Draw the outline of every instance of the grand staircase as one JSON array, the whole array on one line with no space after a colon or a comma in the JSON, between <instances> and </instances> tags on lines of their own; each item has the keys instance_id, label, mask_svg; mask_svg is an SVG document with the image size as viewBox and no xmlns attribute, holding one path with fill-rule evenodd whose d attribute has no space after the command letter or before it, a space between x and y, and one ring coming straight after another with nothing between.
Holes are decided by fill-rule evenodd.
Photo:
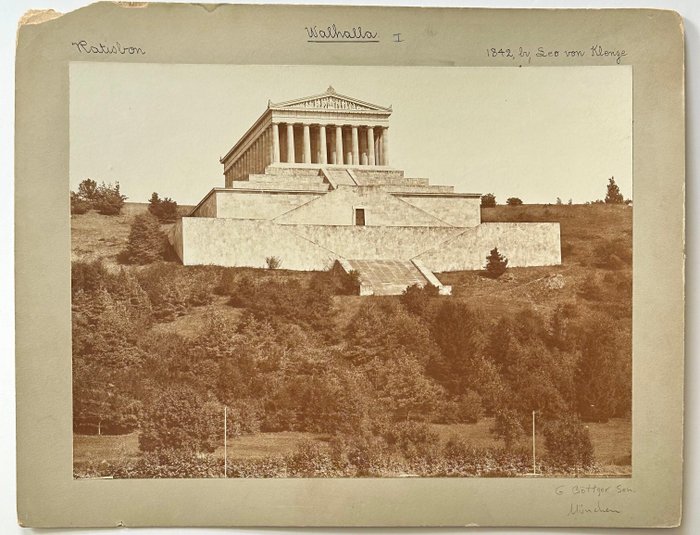
<instances>
[{"instance_id":1,"label":"grand staircase","mask_svg":"<svg viewBox=\"0 0 700 535\"><path fill-rule=\"evenodd\" d=\"M344 168L323 167L322 172L333 188L340 186L355 186L357 183L350 172Z\"/></svg>"},{"instance_id":2,"label":"grand staircase","mask_svg":"<svg viewBox=\"0 0 700 535\"><path fill-rule=\"evenodd\" d=\"M407 287L416 284L423 286L429 282L437 286L441 295L450 295L451 287L442 285L432 272L416 261L380 260L345 260L340 263L347 272L353 270L359 273L361 288L360 295L401 295Z\"/></svg>"}]
</instances>

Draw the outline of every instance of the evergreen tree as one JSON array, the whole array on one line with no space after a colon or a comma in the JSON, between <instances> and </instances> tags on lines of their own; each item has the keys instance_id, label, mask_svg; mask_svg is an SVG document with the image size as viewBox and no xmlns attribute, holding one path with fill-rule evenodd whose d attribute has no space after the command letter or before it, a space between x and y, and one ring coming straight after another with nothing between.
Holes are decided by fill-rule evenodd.
<instances>
[{"instance_id":1,"label":"evergreen tree","mask_svg":"<svg viewBox=\"0 0 700 535\"><path fill-rule=\"evenodd\" d=\"M126 263L145 265L164 258L167 246L167 241L165 236L160 229L160 224L157 218L149 213L137 216L132 224L126 249L120 255L120 260Z\"/></svg>"},{"instance_id":2,"label":"evergreen tree","mask_svg":"<svg viewBox=\"0 0 700 535\"><path fill-rule=\"evenodd\" d=\"M607 186L607 193L605 199L605 204L623 204L624 200L623 196L620 192L619 188L615 182L614 177L611 177Z\"/></svg>"},{"instance_id":3,"label":"evergreen tree","mask_svg":"<svg viewBox=\"0 0 700 535\"><path fill-rule=\"evenodd\" d=\"M506 270L508 262L507 258L500 254L497 248L494 248L486 258L487 262L485 268L487 275L493 278L497 278L503 274Z\"/></svg>"}]
</instances>

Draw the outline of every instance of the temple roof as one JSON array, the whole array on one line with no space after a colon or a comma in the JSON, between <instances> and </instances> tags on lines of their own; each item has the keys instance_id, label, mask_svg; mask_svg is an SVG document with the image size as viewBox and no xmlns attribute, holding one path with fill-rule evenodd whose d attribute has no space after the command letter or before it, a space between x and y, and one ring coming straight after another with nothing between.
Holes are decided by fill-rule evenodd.
<instances>
[{"instance_id":1,"label":"temple roof","mask_svg":"<svg viewBox=\"0 0 700 535\"><path fill-rule=\"evenodd\" d=\"M325 110L365 111L373 111L385 113L389 113L392 111L391 106L385 107L362 101L358 99L337 93L333 87L329 86L327 90L322 94L304 97L279 103L268 102L268 109L281 110L297 109L322 111Z\"/></svg>"}]
</instances>

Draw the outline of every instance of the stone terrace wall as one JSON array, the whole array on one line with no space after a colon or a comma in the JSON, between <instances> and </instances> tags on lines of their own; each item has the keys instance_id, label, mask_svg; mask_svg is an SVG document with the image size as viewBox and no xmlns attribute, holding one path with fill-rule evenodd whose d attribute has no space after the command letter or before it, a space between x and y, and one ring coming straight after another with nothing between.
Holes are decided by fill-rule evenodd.
<instances>
[{"instance_id":1,"label":"stone terrace wall","mask_svg":"<svg viewBox=\"0 0 700 535\"><path fill-rule=\"evenodd\" d=\"M439 196L403 195L395 195L408 203L434 215L444 221L452 225L460 227L473 227L479 225L480 221L480 198Z\"/></svg>"},{"instance_id":2,"label":"stone terrace wall","mask_svg":"<svg viewBox=\"0 0 700 535\"><path fill-rule=\"evenodd\" d=\"M291 231L312 241L346 259L365 260L409 260L434 245L457 235L464 230L453 227L392 227L350 226L296 225L289 227Z\"/></svg>"},{"instance_id":3,"label":"stone terrace wall","mask_svg":"<svg viewBox=\"0 0 700 535\"><path fill-rule=\"evenodd\" d=\"M434 272L483 269L488 252L495 246L509 259L509 266L516 267L561 264L559 223L487 223L469 229L450 227L368 227L312 225L280 225L270 221L189 217L182 219L180 224L176 225L171 240L185 265L210 264L226 266L265 267L265 257L276 256L282 259L282 268L297 270L324 270L337 258L360 260L401 260L418 259Z\"/></svg>"},{"instance_id":4,"label":"stone terrace wall","mask_svg":"<svg viewBox=\"0 0 700 535\"><path fill-rule=\"evenodd\" d=\"M308 225L343 225L350 226L354 225L354 208L365 208L366 226L415 226L432 227L449 225L423 210L401 200L377 187L341 187L326 194L320 199L302 206L276 219L278 223L285 224Z\"/></svg>"},{"instance_id":5,"label":"stone terrace wall","mask_svg":"<svg viewBox=\"0 0 700 535\"><path fill-rule=\"evenodd\" d=\"M444 271L473 270L483 269L489 251L495 247L507 258L509 267L521 267L551 265L559 265L561 261L560 236L560 227L558 223L483 223L477 227L470 229L416 257L422 261L433 271L440 272Z\"/></svg>"},{"instance_id":6,"label":"stone terrace wall","mask_svg":"<svg viewBox=\"0 0 700 535\"><path fill-rule=\"evenodd\" d=\"M215 190L196 208L192 215L196 217L208 217L213 218L217 217L217 194Z\"/></svg>"},{"instance_id":7,"label":"stone terrace wall","mask_svg":"<svg viewBox=\"0 0 700 535\"><path fill-rule=\"evenodd\" d=\"M272 219L309 202L324 194L322 193L295 193L273 192L237 191L217 191L215 195L217 199L217 212L219 218L256 219Z\"/></svg>"},{"instance_id":8,"label":"stone terrace wall","mask_svg":"<svg viewBox=\"0 0 700 535\"><path fill-rule=\"evenodd\" d=\"M189 217L181 219L181 225L175 228L175 234L179 233L180 237L173 237L174 243L182 242L181 248L175 247L184 265L193 265L210 264L223 266L254 267L261 268L266 266L266 257L275 256L280 257L283 269L302 270L323 270L329 267L337 256L317 245L287 230L285 226L279 225L269 221Z\"/></svg>"}]
</instances>

